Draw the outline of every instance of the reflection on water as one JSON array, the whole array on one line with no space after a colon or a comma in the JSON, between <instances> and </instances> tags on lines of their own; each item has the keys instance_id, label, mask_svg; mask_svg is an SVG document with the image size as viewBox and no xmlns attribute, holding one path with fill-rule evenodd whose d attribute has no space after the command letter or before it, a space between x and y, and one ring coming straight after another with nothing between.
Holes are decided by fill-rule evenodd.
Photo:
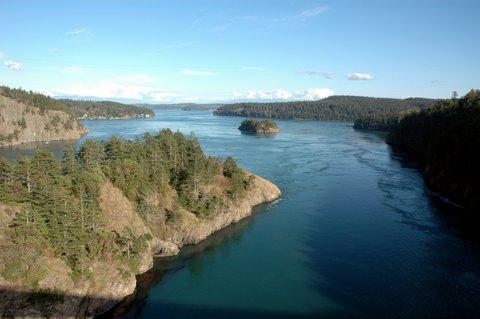
<instances>
[{"instance_id":1,"label":"reflection on water","mask_svg":"<svg viewBox=\"0 0 480 319\"><path fill-rule=\"evenodd\" d=\"M2 156L13 162L20 156L30 156L34 154L36 149L42 149L53 153L55 157L60 158L62 157L64 152L68 146L74 145L78 142L74 141L53 141L49 142L37 142L27 143L19 145L0 148L0 156Z\"/></svg>"},{"instance_id":2,"label":"reflection on water","mask_svg":"<svg viewBox=\"0 0 480 319\"><path fill-rule=\"evenodd\" d=\"M277 121L281 131L272 138L241 134L237 129L243 118L215 117L211 112L164 110L151 119L116 121L83 121L90 131L86 138L105 139L112 135L133 138L165 128L195 134L207 154L221 157L234 156L241 166L276 183L282 190L283 196L277 203L257 208L257 214L214 235L198 245L186 247L178 257L156 260L154 269L139 277L138 291L105 317L148 318L154 317L171 318L386 318L476 318L480 317L480 257L475 224L465 217L469 213L429 190L413 164L400 153L391 149L378 134L353 130L349 122Z\"/></svg>"}]
</instances>

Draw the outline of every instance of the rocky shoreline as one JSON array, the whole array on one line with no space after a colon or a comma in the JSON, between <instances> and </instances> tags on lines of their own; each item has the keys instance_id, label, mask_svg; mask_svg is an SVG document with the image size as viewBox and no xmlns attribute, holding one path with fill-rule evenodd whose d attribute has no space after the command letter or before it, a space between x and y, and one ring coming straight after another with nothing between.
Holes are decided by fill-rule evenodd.
<instances>
[{"instance_id":1,"label":"rocky shoreline","mask_svg":"<svg viewBox=\"0 0 480 319\"><path fill-rule=\"evenodd\" d=\"M38 284L44 293L42 303L32 302L31 292L18 289L0 278L0 314L5 317L30 317L77 318L94 317L106 312L125 298L133 294L136 287L136 276L132 274L128 275L119 272L107 263L97 262L92 267L92 279L73 282L68 273L68 268L59 258L50 258L49 263L49 270L47 276ZM117 188L110 184L105 184L101 191L103 197L115 198L115 207L101 207L105 211L114 212L115 216L104 216L109 220L108 229L121 229L127 223L136 235L147 234L153 235L147 248L139 259L137 275L143 274L152 268L155 257L175 256L184 245L198 243L217 231L241 220L251 215L253 207L263 203L271 202L280 197L281 191L276 185L260 177L253 175L253 186L239 199L233 202L221 213L208 220L201 220L188 211L181 212L181 220L173 225L163 229L161 236L155 235L132 208L130 203ZM113 201L101 200L101 205L109 205ZM63 292L60 296L57 292Z\"/></svg>"},{"instance_id":2,"label":"rocky shoreline","mask_svg":"<svg viewBox=\"0 0 480 319\"><path fill-rule=\"evenodd\" d=\"M0 95L0 147L16 146L27 143L38 142L59 141L78 140L89 131L79 123L71 114L58 110L47 110L41 111L39 108L31 106L7 97Z\"/></svg>"}]
</instances>

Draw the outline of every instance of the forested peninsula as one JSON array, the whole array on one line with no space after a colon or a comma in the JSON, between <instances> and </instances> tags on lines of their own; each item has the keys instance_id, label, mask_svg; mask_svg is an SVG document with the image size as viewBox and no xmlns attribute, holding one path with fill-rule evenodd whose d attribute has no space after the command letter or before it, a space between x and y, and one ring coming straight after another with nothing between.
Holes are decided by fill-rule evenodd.
<instances>
[{"instance_id":1,"label":"forested peninsula","mask_svg":"<svg viewBox=\"0 0 480 319\"><path fill-rule=\"evenodd\" d=\"M391 121L391 118L413 111L427 108L433 105L437 100L421 98L410 98L404 99L382 98L351 96L332 96L321 100L313 101L279 102L265 103L245 103L227 104L214 110L214 115L229 116L256 117L287 119L318 120L355 121L360 119L364 120L363 124L358 123L356 126L371 129L375 129L381 128L381 123ZM375 128L367 123L373 123L378 124Z\"/></svg>"},{"instance_id":2,"label":"forested peninsula","mask_svg":"<svg viewBox=\"0 0 480 319\"><path fill-rule=\"evenodd\" d=\"M278 198L281 192L275 185L238 167L233 158L223 160L206 156L194 136L186 137L179 132L175 133L167 129L154 135L148 134L134 141L114 137L104 142L88 140L76 151L72 148L68 148L61 160L55 159L52 154L39 150L31 157L20 157L15 164L0 158L0 287L0 309L2 316L23 317L90 317L105 311L126 296L134 292L136 281L135 275L145 272L152 267L153 257L175 255L183 245L201 241L212 233L251 214L252 206Z\"/></svg>"},{"instance_id":3,"label":"forested peninsula","mask_svg":"<svg viewBox=\"0 0 480 319\"><path fill-rule=\"evenodd\" d=\"M68 106L61 102L41 94L17 89L12 89L4 86L0 86L0 146L9 146L32 142L62 140L74 140L78 139L88 131L75 119Z\"/></svg>"},{"instance_id":4,"label":"forested peninsula","mask_svg":"<svg viewBox=\"0 0 480 319\"><path fill-rule=\"evenodd\" d=\"M67 105L76 118L81 119L121 119L144 118L154 117L154 113L151 108L125 104L109 101L91 101L79 100L63 99L59 101Z\"/></svg>"},{"instance_id":5,"label":"forested peninsula","mask_svg":"<svg viewBox=\"0 0 480 319\"><path fill-rule=\"evenodd\" d=\"M64 140L76 140L88 132L80 123L76 119L129 119L154 117L154 112L150 108L107 101L85 101L64 99L57 100L45 95L35 92L0 86L0 146L9 146L32 142L40 142Z\"/></svg>"},{"instance_id":6,"label":"forested peninsula","mask_svg":"<svg viewBox=\"0 0 480 319\"><path fill-rule=\"evenodd\" d=\"M427 183L434 189L452 198L473 210L480 208L480 170L478 164L480 160L479 150L480 146L480 90L473 90L461 98L454 98L436 103L433 107L406 115L398 124L394 126L387 140L392 144L400 147L415 158L423 172Z\"/></svg>"}]
</instances>

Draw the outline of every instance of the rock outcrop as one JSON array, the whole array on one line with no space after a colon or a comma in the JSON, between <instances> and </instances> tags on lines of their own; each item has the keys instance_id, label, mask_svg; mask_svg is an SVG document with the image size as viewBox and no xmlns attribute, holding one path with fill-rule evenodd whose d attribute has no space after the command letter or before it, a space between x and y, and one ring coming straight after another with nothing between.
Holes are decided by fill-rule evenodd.
<instances>
[{"instance_id":1,"label":"rock outcrop","mask_svg":"<svg viewBox=\"0 0 480 319\"><path fill-rule=\"evenodd\" d=\"M38 108L5 96L0 94L0 146L9 146L32 142L56 141L61 140L74 140L78 139L87 133L87 129L80 125L76 119L70 114L66 112L58 110L44 110L43 112Z\"/></svg>"},{"instance_id":2,"label":"rock outcrop","mask_svg":"<svg viewBox=\"0 0 480 319\"><path fill-rule=\"evenodd\" d=\"M260 134L275 134L279 132L280 130L276 123L270 120L260 120L249 119L242 121L242 122L238 129L243 132L247 133Z\"/></svg>"}]
</instances>

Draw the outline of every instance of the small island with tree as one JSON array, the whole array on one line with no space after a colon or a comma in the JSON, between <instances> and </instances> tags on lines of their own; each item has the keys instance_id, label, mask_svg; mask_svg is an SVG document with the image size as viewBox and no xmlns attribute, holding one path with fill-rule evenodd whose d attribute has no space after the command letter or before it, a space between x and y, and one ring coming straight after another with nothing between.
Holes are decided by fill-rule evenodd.
<instances>
[{"instance_id":1,"label":"small island with tree","mask_svg":"<svg viewBox=\"0 0 480 319\"><path fill-rule=\"evenodd\" d=\"M274 121L268 120L260 120L249 119L242 121L242 122L238 129L243 132L258 134L274 134L279 132L280 130L276 123Z\"/></svg>"}]
</instances>

